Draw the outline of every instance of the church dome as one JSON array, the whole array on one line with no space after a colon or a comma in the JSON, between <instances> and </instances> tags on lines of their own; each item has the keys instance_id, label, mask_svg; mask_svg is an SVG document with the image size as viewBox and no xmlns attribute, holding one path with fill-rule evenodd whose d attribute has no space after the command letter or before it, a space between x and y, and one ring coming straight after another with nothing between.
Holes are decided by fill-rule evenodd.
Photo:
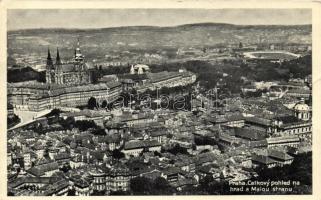
<instances>
[{"instance_id":1,"label":"church dome","mask_svg":"<svg viewBox=\"0 0 321 200\"><path fill-rule=\"evenodd\" d=\"M137 64L133 67L136 69L141 68L147 69L148 71L149 67L149 66L142 64Z\"/></svg>"},{"instance_id":2,"label":"church dome","mask_svg":"<svg viewBox=\"0 0 321 200\"><path fill-rule=\"evenodd\" d=\"M302 100L294 106L294 110L297 111L309 111L310 109L310 107L306 104L304 103L304 99L300 99Z\"/></svg>"}]
</instances>

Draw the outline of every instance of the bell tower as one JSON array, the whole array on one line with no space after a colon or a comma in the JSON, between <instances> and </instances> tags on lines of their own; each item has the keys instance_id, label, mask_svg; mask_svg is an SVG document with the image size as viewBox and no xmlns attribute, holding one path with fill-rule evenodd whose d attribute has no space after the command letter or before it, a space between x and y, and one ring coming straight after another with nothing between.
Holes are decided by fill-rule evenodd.
<instances>
[{"instance_id":1,"label":"bell tower","mask_svg":"<svg viewBox=\"0 0 321 200\"><path fill-rule=\"evenodd\" d=\"M80 48L80 44L79 37L77 41L77 46L75 50L74 61L77 63L83 63L84 61L84 56L81 52Z\"/></svg>"}]
</instances>

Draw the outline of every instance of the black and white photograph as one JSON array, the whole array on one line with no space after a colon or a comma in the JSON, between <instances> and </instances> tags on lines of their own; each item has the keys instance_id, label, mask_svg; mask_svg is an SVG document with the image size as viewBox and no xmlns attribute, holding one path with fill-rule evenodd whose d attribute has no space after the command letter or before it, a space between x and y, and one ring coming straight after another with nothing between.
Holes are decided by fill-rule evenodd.
<instances>
[{"instance_id":1,"label":"black and white photograph","mask_svg":"<svg viewBox=\"0 0 321 200\"><path fill-rule=\"evenodd\" d=\"M101 8L89 9L81 8L65 9L51 8L7 9L7 56L6 75L7 117L6 148L6 178L7 196L135 196L154 195L171 196L188 195L312 195L312 89L312 8L203 8Z\"/></svg>"}]
</instances>

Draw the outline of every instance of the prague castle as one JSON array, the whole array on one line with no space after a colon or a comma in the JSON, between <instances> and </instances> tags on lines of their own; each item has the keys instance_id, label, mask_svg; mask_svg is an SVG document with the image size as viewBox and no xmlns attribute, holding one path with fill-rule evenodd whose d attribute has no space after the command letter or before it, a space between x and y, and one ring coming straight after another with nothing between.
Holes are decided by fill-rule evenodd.
<instances>
[{"instance_id":1,"label":"prague castle","mask_svg":"<svg viewBox=\"0 0 321 200\"><path fill-rule=\"evenodd\" d=\"M91 81L90 72L82 54L78 43L72 62L63 63L60 57L58 48L55 63L54 63L49 50L46 63L46 83L42 83L34 81L14 83L8 83L8 102L13 105L15 109L23 110L38 111L60 107L73 107L86 105L91 97L95 97L98 102L105 100L111 102L117 99L122 91L122 88L120 83L116 81L96 84L92 84Z\"/></svg>"},{"instance_id":2,"label":"prague castle","mask_svg":"<svg viewBox=\"0 0 321 200\"><path fill-rule=\"evenodd\" d=\"M128 90L128 88L135 88L139 91L144 91L148 89L152 90L163 87L169 87L185 86L196 82L196 74L185 70L180 70L177 72L170 72L166 71L155 73L151 73L147 65L140 64L131 67L130 73L121 75L115 80L105 80L101 79L98 84L91 83L91 75L88 66L85 62L85 57L81 52L78 41L72 61L64 63L60 57L58 48L57 53L54 63L49 48L46 63L46 83L42 83L34 81L14 83L8 83L8 103L12 104L15 109L23 110L38 111L62 107L73 107L86 105L91 97L95 97L99 103L105 100L109 102L115 101L120 95L123 90Z\"/></svg>"}]
</instances>

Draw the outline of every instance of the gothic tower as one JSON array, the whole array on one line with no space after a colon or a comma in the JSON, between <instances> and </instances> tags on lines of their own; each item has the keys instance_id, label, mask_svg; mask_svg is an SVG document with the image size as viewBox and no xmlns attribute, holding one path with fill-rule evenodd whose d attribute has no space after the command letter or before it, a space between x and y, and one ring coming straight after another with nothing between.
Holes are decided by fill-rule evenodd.
<instances>
[{"instance_id":1,"label":"gothic tower","mask_svg":"<svg viewBox=\"0 0 321 200\"><path fill-rule=\"evenodd\" d=\"M46 65L46 83L52 83L52 79L51 75L52 75L51 73L53 69L54 68L53 63L50 52L49 47L48 49L48 53Z\"/></svg>"},{"instance_id":2,"label":"gothic tower","mask_svg":"<svg viewBox=\"0 0 321 200\"><path fill-rule=\"evenodd\" d=\"M63 71L62 73L62 64L59 53L59 49L57 47L57 53L55 67L55 83L59 84L63 84L62 75Z\"/></svg>"}]
</instances>

